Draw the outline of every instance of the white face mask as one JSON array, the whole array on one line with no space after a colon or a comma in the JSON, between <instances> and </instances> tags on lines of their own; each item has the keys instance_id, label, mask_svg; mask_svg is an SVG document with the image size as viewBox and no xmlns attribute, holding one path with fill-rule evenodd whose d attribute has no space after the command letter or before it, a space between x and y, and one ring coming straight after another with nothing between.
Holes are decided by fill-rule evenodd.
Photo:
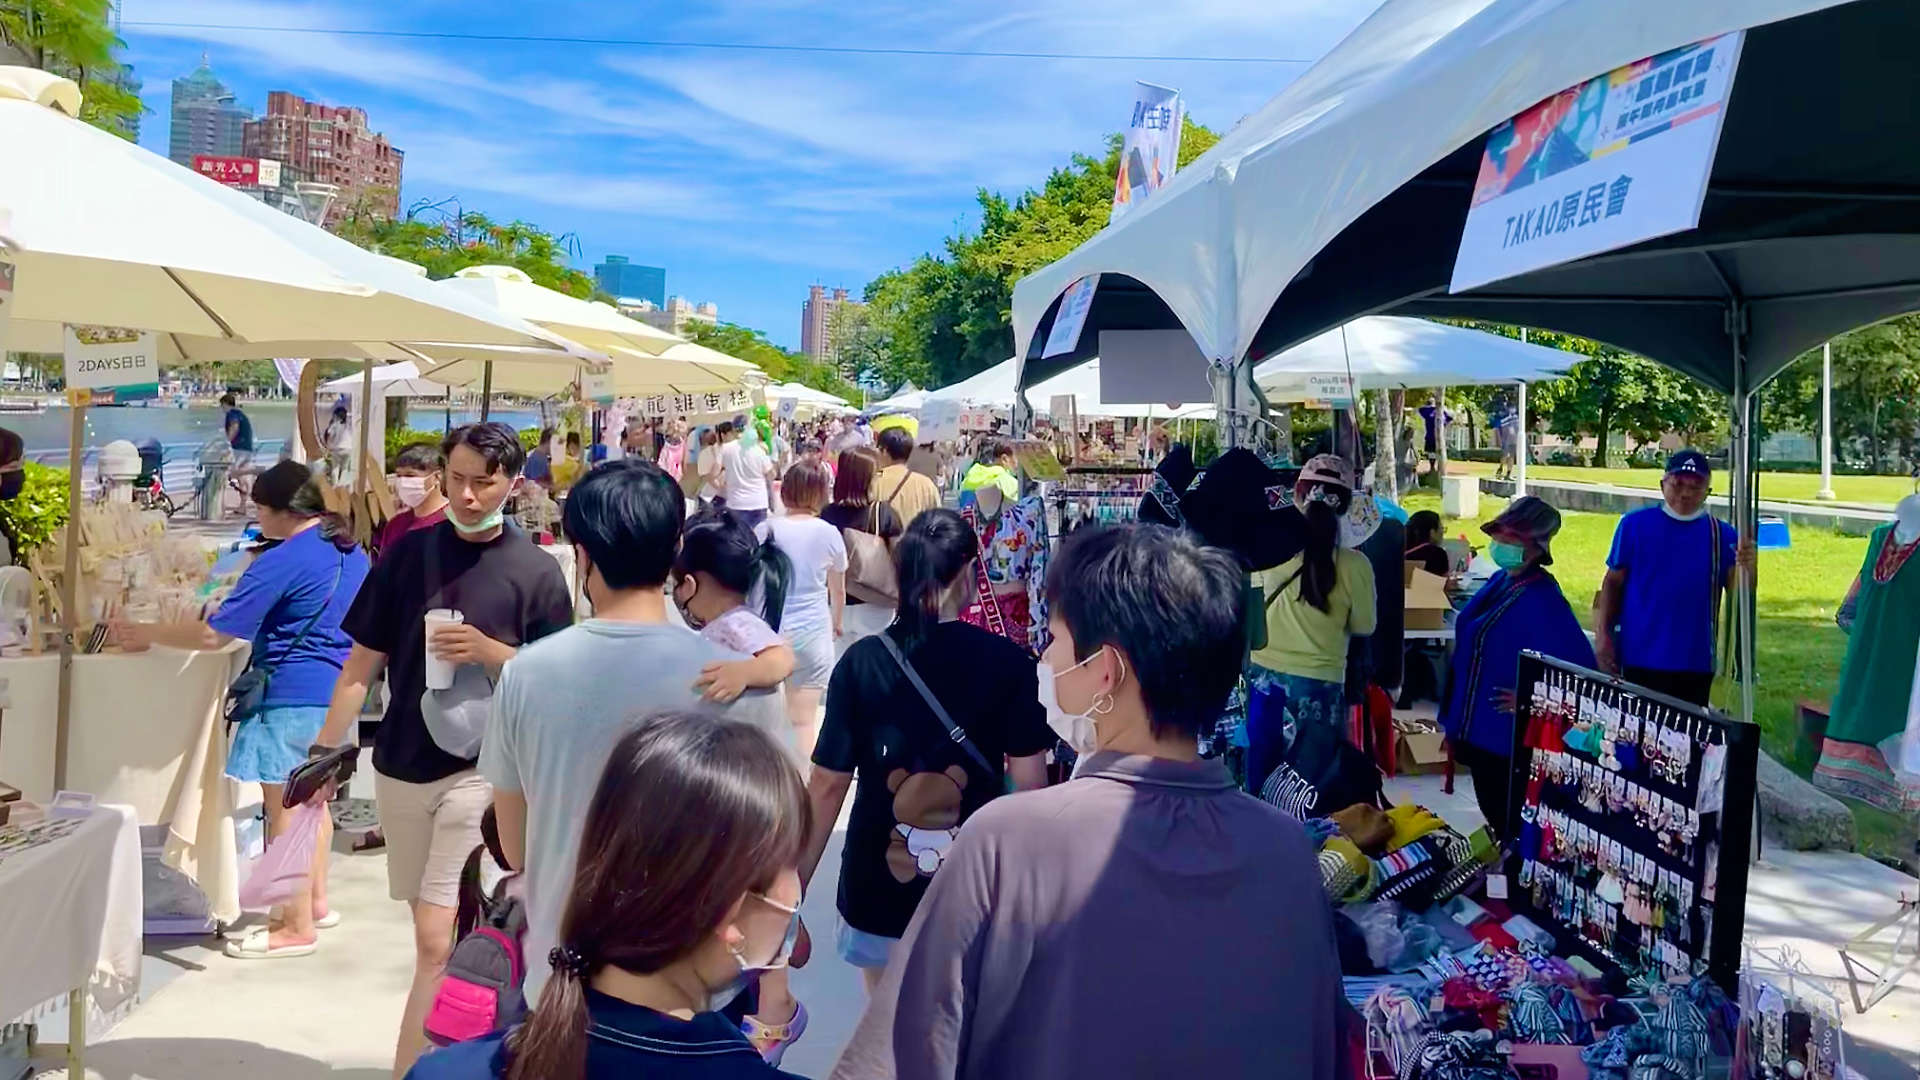
<instances>
[{"instance_id":1,"label":"white face mask","mask_svg":"<svg viewBox=\"0 0 1920 1080\"><path fill-rule=\"evenodd\" d=\"M1689 522L1697 520L1706 514L1707 508L1704 504L1690 513L1683 514L1674 510L1670 504L1662 502L1661 506L1664 511L1671 519L1681 522Z\"/></svg>"},{"instance_id":2,"label":"white face mask","mask_svg":"<svg viewBox=\"0 0 1920 1080\"><path fill-rule=\"evenodd\" d=\"M765 972L784 969L789 966L789 958L798 936L799 926L798 906L791 907L755 893L755 898L775 909L789 914L788 927L773 956L764 964L752 964L739 948L730 946L729 950L739 969L736 975L719 987L709 988L706 1012L719 1012L741 994L754 976Z\"/></svg>"},{"instance_id":3,"label":"white face mask","mask_svg":"<svg viewBox=\"0 0 1920 1080\"><path fill-rule=\"evenodd\" d=\"M396 498L406 509L415 509L425 501L428 495L429 481L427 477L411 476L396 476L391 483Z\"/></svg>"},{"instance_id":4,"label":"white face mask","mask_svg":"<svg viewBox=\"0 0 1920 1080\"><path fill-rule=\"evenodd\" d=\"M1097 652L1064 672L1055 673L1044 657L1037 663L1038 701L1046 709L1049 725L1062 740L1078 754L1084 755L1097 750L1097 721L1093 718L1096 713L1109 711L1111 704L1105 709L1100 708L1098 695L1091 701L1087 710L1078 714L1067 714L1058 702L1056 678L1087 665L1101 654Z\"/></svg>"}]
</instances>

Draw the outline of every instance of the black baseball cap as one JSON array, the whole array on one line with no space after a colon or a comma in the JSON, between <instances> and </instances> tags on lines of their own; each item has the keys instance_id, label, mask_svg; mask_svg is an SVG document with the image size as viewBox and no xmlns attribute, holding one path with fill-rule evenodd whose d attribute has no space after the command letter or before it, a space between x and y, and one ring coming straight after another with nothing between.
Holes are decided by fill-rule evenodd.
<instances>
[{"instance_id":1,"label":"black baseball cap","mask_svg":"<svg viewBox=\"0 0 1920 1080\"><path fill-rule=\"evenodd\" d=\"M1666 475L1686 474L1699 476L1704 479L1710 477L1711 469L1709 460L1705 454L1696 449L1688 448L1677 451L1669 458L1665 470Z\"/></svg>"}]
</instances>

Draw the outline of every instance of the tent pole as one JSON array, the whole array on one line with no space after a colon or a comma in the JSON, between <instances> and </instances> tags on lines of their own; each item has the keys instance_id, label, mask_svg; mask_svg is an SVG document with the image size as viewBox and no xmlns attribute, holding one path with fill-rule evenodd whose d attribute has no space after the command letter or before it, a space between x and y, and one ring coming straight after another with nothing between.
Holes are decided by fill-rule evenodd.
<instances>
[{"instance_id":1,"label":"tent pole","mask_svg":"<svg viewBox=\"0 0 1920 1080\"><path fill-rule=\"evenodd\" d=\"M1517 403L1517 429L1515 439L1516 462L1515 467L1515 498L1527 495L1527 474L1528 454L1527 435L1529 430L1527 406L1528 384L1521 380L1518 384Z\"/></svg>"},{"instance_id":2,"label":"tent pole","mask_svg":"<svg viewBox=\"0 0 1920 1080\"><path fill-rule=\"evenodd\" d=\"M492 361L486 361L483 368L483 383L480 407L480 421L484 423L488 421L490 413L493 367Z\"/></svg>"},{"instance_id":3,"label":"tent pole","mask_svg":"<svg viewBox=\"0 0 1920 1080\"><path fill-rule=\"evenodd\" d=\"M1736 308L1733 314L1734 369L1732 394L1733 426L1729 468L1733 478L1732 504L1734 528L1741 543L1753 539L1757 522L1752 453L1752 432L1751 427L1753 396L1748 380L1741 343L1741 324L1746 313ZM1740 720L1747 723L1754 722L1755 700L1755 631L1754 582L1747 574L1737 574L1733 595L1735 664L1739 687Z\"/></svg>"},{"instance_id":4,"label":"tent pole","mask_svg":"<svg viewBox=\"0 0 1920 1080\"><path fill-rule=\"evenodd\" d=\"M1833 500L1837 497L1832 484L1832 358L1831 341L1822 344L1822 413L1820 450L1822 483L1815 497L1820 500Z\"/></svg>"},{"instance_id":5,"label":"tent pole","mask_svg":"<svg viewBox=\"0 0 1920 1080\"><path fill-rule=\"evenodd\" d=\"M53 783L55 793L66 788L68 776L69 743L73 690L73 671L77 620L83 441L85 434L85 416L90 390L69 391L70 427L69 439L68 516L64 529L64 561L61 588L61 622Z\"/></svg>"}]
</instances>

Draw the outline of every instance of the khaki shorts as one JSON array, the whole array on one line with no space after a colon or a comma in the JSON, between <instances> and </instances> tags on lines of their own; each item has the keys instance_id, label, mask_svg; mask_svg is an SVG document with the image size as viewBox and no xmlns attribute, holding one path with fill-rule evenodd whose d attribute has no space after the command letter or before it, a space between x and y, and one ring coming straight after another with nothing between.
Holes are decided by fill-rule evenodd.
<instances>
[{"instance_id":1,"label":"khaki shorts","mask_svg":"<svg viewBox=\"0 0 1920 1080\"><path fill-rule=\"evenodd\" d=\"M385 838L390 895L397 900L423 902L449 908L457 908L460 876L469 854L481 843L480 822L491 801L491 786L476 769L464 771L432 783L413 784L375 772L375 799L380 825Z\"/></svg>"}]
</instances>

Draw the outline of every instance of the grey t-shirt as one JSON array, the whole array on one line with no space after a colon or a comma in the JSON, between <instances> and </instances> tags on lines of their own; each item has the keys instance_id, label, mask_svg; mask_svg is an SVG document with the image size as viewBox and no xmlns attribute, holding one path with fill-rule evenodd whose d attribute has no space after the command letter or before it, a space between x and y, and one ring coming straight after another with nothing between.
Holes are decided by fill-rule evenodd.
<instances>
[{"instance_id":1,"label":"grey t-shirt","mask_svg":"<svg viewBox=\"0 0 1920 1080\"><path fill-rule=\"evenodd\" d=\"M657 711L703 707L760 725L787 746L792 736L778 692L749 692L726 708L702 704L692 684L705 663L743 658L679 626L589 619L526 647L502 671L478 765L495 789L522 792L528 807L525 862L529 924L524 951L528 967L526 991L531 1005L550 973L545 959L554 944L569 893L585 818L614 742L637 720Z\"/></svg>"}]
</instances>

